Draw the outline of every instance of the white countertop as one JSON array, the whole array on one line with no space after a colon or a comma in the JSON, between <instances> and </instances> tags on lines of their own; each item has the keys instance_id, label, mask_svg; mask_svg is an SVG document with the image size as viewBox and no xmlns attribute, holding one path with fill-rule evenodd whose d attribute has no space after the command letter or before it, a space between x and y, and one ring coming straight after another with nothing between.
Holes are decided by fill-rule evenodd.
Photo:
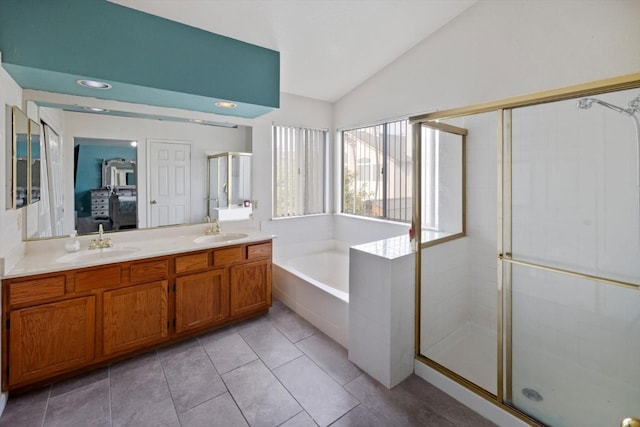
<instances>
[{"instance_id":1,"label":"white countertop","mask_svg":"<svg viewBox=\"0 0 640 427\"><path fill-rule=\"evenodd\" d=\"M58 238L26 242L26 249L25 256L12 268L3 275L3 279L8 278L32 275L134 260L219 247L269 240L275 236L247 226L243 223L239 224L222 222L221 227L221 233L242 233L248 236L243 238L224 242L215 242L197 243L193 240L204 235L208 224L198 224L125 231L104 234L105 238L110 237L113 243L113 248L88 250L89 240L97 238L97 233L78 237L81 243L78 257L66 257L70 254L64 250L69 238ZM60 258L66 259L73 258L70 262L59 262ZM101 251L105 257L99 259ZM109 251L117 256L109 256Z\"/></svg>"},{"instance_id":2,"label":"white countertop","mask_svg":"<svg viewBox=\"0 0 640 427\"><path fill-rule=\"evenodd\" d=\"M407 234L390 238L353 246L352 249L367 253L382 258L391 260L412 254L414 251L408 233ZM440 232L431 230L422 230L422 243L425 243L451 236L453 233Z\"/></svg>"}]
</instances>

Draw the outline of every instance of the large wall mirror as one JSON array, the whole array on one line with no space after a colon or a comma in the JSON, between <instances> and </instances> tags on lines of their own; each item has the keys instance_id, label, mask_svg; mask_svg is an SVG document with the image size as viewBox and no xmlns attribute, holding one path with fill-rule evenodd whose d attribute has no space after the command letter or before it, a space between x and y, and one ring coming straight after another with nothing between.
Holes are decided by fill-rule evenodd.
<instances>
[{"instance_id":1,"label":"large wall mirror","mask_svg":"<svg viewBox=\"0 0 640 427\"><path fill-rule=\"evenodd\" d=\"M62 186L64 197L63 227L52 227L51 237L63 236L75 229L81 234L95 233L101 223L106 231L116 231L134 228L149 228L151 224L162 225L200 223L208 212L207 156L222 152L251 152L252 127L227 123L211 123L175 117L153 115L151 106L148 113L122 114L114 110L97 113L40 101L34 101L38 106L41 120L56 131L56 135L62 155ZM158 167L156 159L167 147L187 148L176 152L188 153L183 160L169 156L168 170L186 168L180 188L186 189L190 211L178 221L157 224L152 216L156 194L152 195L162 167ZM27 230L27 236L48 237L40 231ZM53 202L49 194L43 194L40 204ZM49 137L45 131L44 149L48 149ZM177 179L169 179L169 183L178 183ZM49 164L50 158L40 160ZM48 165L41 169L48 173ZM48 191L43 185L42 192ZM239 189L237 182L233 187Z\"/></svg>"}]
</instances>

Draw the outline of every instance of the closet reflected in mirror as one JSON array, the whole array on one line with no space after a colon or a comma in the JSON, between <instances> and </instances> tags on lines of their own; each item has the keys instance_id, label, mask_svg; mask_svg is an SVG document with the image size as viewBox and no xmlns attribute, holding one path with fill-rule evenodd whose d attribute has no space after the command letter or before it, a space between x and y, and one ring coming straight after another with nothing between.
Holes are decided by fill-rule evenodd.
<instances>
[{"instance_id":1,"label":"closet reflected in mirror","mask_svg":"<svg viewBox=\"0 0 640 427\"><path fill-rule=\"evenodd\" d=\"M14 209L26 206L28 202L28 154L29 150L28 143L28 119L25 113L20 110L17 106L6 106L6 123L11 123L11 126L6 126L9 130L7 138L11 143L7 144L7 161L6 174L7 196L6 205L8 209Z\"/></svg>"}]
</instances>

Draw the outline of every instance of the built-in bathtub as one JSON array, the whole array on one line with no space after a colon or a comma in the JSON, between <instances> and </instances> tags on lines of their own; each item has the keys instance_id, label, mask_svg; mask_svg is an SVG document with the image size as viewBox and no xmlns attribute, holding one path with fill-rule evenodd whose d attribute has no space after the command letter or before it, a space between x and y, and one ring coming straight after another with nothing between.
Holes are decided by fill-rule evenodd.
<instances>
[{"instance_id":1,"label":"built-in bathtub","mask_svg":"<svg viewBox=\"0 0 640 427\"><path fill-rule=\"evenodd\" d=\"M281 301L286 305L333 339L345 347L348 347L349 277L349 255L348 246L341 241L327 240L310 244L300 244L287 247L274 249L273 272L273 296Z\"/></svg>"}]
</instances>

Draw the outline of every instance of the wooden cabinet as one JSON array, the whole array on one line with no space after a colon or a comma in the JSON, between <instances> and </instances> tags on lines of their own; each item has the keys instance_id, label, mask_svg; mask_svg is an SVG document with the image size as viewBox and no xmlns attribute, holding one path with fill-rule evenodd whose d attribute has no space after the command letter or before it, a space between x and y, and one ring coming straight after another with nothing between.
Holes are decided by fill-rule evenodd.
<instances>
[{"instance_id":1,"label":"wooden cabinet","mask_svg":"<svg viewBox=\"0 0 640 427\"><path fill-rule=\"evenodd\" d=\"M216 269L208 272L188 275L176 278L175 305L176 334L217 324L226 321L229 316L229 286L228 271L224 269Z\"/></svg>"},{"instance_id":2,"label":"wooden cabinet","mask_svg":"<svg viewBox=\"0 0 640 427\"><path fill-rule=\"evenodd\" d=\"M108 264L39 275L2 280L3 321L7 323L2 336L2 372L10 372L2 378L2 390L21 388L57 377L68 376L79 370L104 365L123 356L198 334L240 319L267 311L271 304L271 241L207 249L167 256Z\"/></svg>"},{"instance_id":3,"label":"wooden cabinet","mask_svg":"<svg viewBox=\"0 0 640 427\"><path fill-rule=\"evenodd\" d=\"M105 292L103 298L103 353L107 355L140 348L163 341L168 337L168 296L167 281L163 280L147 284L132 286L116 290Z\"/></svg>"},{"instance_id":4,"label":"wooden cabinet","mask_svg":"<svg viewBox=\"0 0 640 427\"><path fill-rule=\"evenodd\" d=\"M94 359L95 312L95 297L88 296L11 311L9 335L10 348L9 355L10 361L9 384L14 385L45 378L54 374L85 365Z\"/></svg>"},{"instance_id":5,"label":"wooden cabinet","mask_svg":"<svg viewBox=\"0 0 640 427\"><path fill-rule=\"evenodd\" d=\"M271 306L271 260L263 260L240 265L231 268L231 275L230 310L232 318L267 309Z\"/></svg>"}]
</instances>

